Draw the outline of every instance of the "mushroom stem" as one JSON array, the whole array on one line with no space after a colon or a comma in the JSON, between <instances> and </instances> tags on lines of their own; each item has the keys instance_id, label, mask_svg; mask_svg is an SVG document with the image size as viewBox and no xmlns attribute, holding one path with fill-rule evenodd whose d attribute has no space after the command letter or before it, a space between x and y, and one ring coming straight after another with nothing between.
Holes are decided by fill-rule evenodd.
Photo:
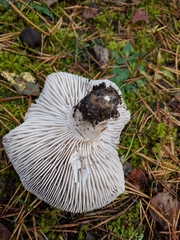
<instances>
[{"instance_id":1,"label":"mushroom stem","mask_svg":"<svg viewBox=\"0 0 180 240\"><path fill-rule=\"evenodd\" d=\"M78 133L78 139L79 135L86 141L94 140L99 138L101 134L106 128L108 124L108 120L111 118L115 119L119 117L118 106L121 102L121 97L115 89L111 86L106 87L106 85L104 82L94 86L93 87L92 91L83 98L74 108L71 114L70 120L76 134Z\"/></svg>"},{"instance_id":2,"label":"mushroom stem","mask_svg":"<svg viewBox=\"0 0 180 240\"><path fill-rule=\"evenodd\" d=\"M70 117L70 125L72 129L72 132L74 132L74 136L78 139L80 139L86 142L97 139L99 139L100 136L102 132L106 129L108 122L106 121L102 122L95 126L93 126L90 122L84 121L82 113L81 113L78 108L74 114L74 109Z\"/></svg>"}]
</instances>

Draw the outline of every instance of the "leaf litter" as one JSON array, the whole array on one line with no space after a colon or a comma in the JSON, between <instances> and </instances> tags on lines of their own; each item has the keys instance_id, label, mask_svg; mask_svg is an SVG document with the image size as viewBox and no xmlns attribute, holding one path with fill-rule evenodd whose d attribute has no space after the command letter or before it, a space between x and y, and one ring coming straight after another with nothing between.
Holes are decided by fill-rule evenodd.
<instances>
[{"instance_id":1,"label":"leaf litter","mask_svg":"<svg viewBox=\"0 0 180 240\"><path fill-rule=\"evenodd\" d=\"M140 21L145 21L147 24L150 23L149 17L147 15L143 10L139 9L138 8L132 17L132 22L135 23L139 22Z\"/></svg>"},{"instance_id":2,"label":"leaf litter","mask_svg":"<svg viewBox=\"0 0 180 240\"><path fill-rule=\"evenodd\" d=\"M150 203L155 209L157 211L167 220L165 221L162 217L158 216L160 215L152 209L148 210L150 211L150 214L156 222L158 222L164 231L168 230L168 223L172 224L175 223L177 224L177 221L180 209L180 202L168 192L160 192L153 196L152 198L150 202Z\"/></svg>"}]
</instances>

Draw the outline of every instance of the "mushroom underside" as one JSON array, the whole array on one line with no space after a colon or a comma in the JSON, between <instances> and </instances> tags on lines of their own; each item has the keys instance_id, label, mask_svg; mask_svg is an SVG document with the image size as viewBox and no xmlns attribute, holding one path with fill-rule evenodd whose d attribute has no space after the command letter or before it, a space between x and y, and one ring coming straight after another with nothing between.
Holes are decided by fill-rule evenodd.
<instances>
[{"instance_id":1,"label":"mushroom underside","mask_svg":"<svg viewBox=\"0 0 180 240\"><path fill-rule=\"evenodd\" d=\"M47 203L57 208L72 212L83 212L93 210L104 206L111 202L124 191L124 173L116 149L120 134L125 124L129 121L130 115L123 100L119 101L116 108L116 116L105 121L101 127L102 130L97 131L98 124L91 124L91 128L87 125L81 134L82 128L78 128L72 121L74 107L93 89L93 87L105 82L107 89L110 85L115 88L117 95L122 96L116 85L107 80L89 81L86 79L75 75L64 73L55 73L48 76L43 91L35 104L32 104L25 116L25 121L19 126L8 133L3 139L3 144L8 156L20 178L23 185L26 189Z\"/></svg>"}]
</instances>

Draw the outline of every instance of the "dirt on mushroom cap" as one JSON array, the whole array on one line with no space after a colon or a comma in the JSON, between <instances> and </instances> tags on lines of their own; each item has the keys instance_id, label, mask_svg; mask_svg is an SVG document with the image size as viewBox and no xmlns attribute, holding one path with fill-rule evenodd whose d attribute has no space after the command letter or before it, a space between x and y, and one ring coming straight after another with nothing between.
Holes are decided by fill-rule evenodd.
<instances>
[{"instance_id":1,"label":"dirt on mushroom cap","mask_svg":"<svg viewBox=\"0 0 180 240\"><path fill-rule=\"evenodd\" d=\"M91 92L84 98L80 101L80 102L75 108L74 112L76 112L76 108L77 109L82 113L83 117L84 120L89 122L93 125L97 125L98 123L111 118L115 118L119 117L119 113L117 109L118 104L121 104L121 97L112 86L106 87L105 83L102 83L97 86L94 86Z\"/></svg>"}]
</instances>

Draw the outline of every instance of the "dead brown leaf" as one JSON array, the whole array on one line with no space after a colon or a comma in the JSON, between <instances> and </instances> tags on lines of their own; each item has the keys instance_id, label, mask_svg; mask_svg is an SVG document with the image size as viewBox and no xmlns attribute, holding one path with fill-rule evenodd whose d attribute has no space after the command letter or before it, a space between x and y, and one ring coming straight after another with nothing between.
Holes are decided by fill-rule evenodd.
<instances>
[{"instance_id":1,"label":"dead brown leaf","mask_svg":"<svg viewBox=\"0 0 180 240\"><path fill-rule=\"evenodd\" d=\"M176 218L177 220L178 213L180 210L180 202L175 198L168 192L160 192L152 198L150 204L158 211L159 211L172 225ZM168 228L168 226L166 222L156 213L151 209L150 208L150 213L156 222L158 222L163 229L163 230L167 230Z\"/></svg>"},{"instance_id":2,"label":"dead brown leaf","mask_svg":"<svg viewBox=\"0 0 180 240\"><path fill-rule=\"evenodd\" d=\"M88 19L93 18L96 16L99 11L99 7L95 4L93 4L93 3L89 5L89 7L84 9L82 15L84 19Z\"/></svg>"},{"instance_id":3,"label":"dead brown leaf","mask_svg":"<svg viewBox=\"0 0 180 240\"><path fill-rule=\"evenodd\" d=\"M0 222L0 239L3 240L9 240L11 236L11 232L2 224Z\"/></svg>"},{"instance_id":4,"label":"dead brown leaf","mask_svg":"<svg viewBox=\"0 0 180 240\"><path fill-rule=\"evenodd\" d=\"M128 175L128 181L132 183L138 190L140 190L144 189L145 185L146 187L147 181L145 174L142 169L138 168L140 167L135 167L132 172Z\"/></svg>"},{"instance_id":5,"label":"dead brown leaf","mask_svg":"<svg viewBox=\"0 0 180 240\"><path fill-rule=\"evenodd\" d=\"M49 6L50 6L54 3L59 1L57 0L43 0L43 2L44 2Z\"/></svg>"},{"instance_id":6,"label":"dead brown leaf","mask_svg":"<svg viewBox=\"0 0 180 240\"><path fill-rule=\"evenodd\" d=\"M140 21L144 21L148 24L150 22L149 18L144 11L139 8L132 17L132 22L135 23Z\"/></svg>"}]
</instances>

